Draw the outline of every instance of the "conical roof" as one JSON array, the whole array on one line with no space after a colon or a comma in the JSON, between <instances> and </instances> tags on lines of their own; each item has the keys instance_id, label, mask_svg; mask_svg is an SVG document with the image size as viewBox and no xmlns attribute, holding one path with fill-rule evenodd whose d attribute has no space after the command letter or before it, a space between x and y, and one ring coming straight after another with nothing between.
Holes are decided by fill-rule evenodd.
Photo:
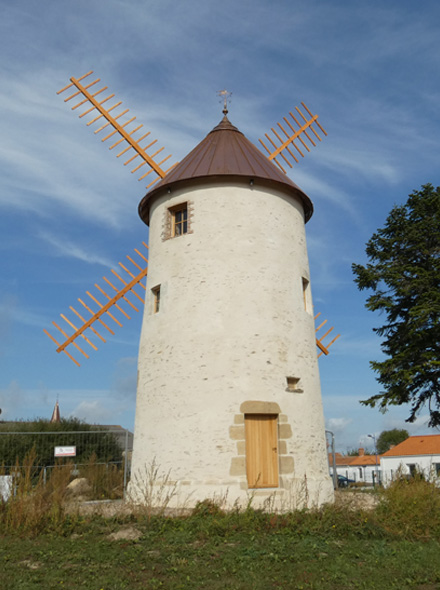
<instances>
[{"instance_id":1,"label":"conical roof","mask_svg":"<svg viewBox=\"0 0 440 590\"><path fill-rule=\"evenodd\" d=\"M295 183L264 155L233 125L225 115L222 121L174 168L141 200L139 207L139 214L145 223L149 224L149 211L152 200L158 195L179 185L193 185L199 182L216 182L244 178L267 186L276 185L279 189L283 190L302 203L306 222L310 219L313 212L313 205L310 199Z\"/></svg>"}]
</instances>

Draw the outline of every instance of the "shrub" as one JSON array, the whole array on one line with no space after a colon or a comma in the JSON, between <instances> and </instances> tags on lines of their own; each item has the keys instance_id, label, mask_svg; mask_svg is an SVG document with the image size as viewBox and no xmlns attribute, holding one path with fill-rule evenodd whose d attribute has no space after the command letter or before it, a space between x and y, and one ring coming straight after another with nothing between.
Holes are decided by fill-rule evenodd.
<instances>
[{"instance_id":1,"label":"shrub","mask_svg":"<svg viewBox=\"0 0 440 590\"><path fill-rule=\"evenodd\" d=\"M440 489L433 483L427 481L422 477L418 475L411 478L399 477L387 488L380 492L380 502L376 510L376 517L387 532L409 539L417 539L440 538Z\"/></svg>"}]
</instances>

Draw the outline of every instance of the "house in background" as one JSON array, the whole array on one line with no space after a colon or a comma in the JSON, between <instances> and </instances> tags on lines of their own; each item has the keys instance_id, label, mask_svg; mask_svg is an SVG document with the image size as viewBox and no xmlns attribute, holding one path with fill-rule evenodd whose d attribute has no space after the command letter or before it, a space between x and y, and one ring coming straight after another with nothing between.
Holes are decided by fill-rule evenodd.
<instances>
[{"instance_id":1,"label":"house in background","mask_svg":"<svg viewBox=\"0 0 440 590\"><path fill-rule=\"evenodd\" d=\"M383 485L388 485L400 474L409 476L419 473L429 480L435 480L440 481L440 434L434 435L412 436L392 448L382 455L380 460Z\"/></svg>"},{"instance_id":2,"label":"house in background","mask_svg":"<svg viewBox=\"0 0 440 590\"><path fill-rule=\"evenodd\" d=\"M360 447L358 456L354 456L350 466L353 472L353 479L357 482L361 482L369 484L374 484L381 481L380 466L380 455L366 455L364 449Z\"/></svg>"},{"instance_id":3,"label":"house in background","mask_svg":"<svg viewBox=\"0 0 440 590\"><path fill-rule=\"evenodd\" d=\"M378 481L381 481L380 474L380 456L378 455L376 460L376 455L365 455L365 448L359 448L358 456L346 455L336 453L335 457L337 474L348 478L358 483L363 483L371 485ZM332 458L330 454L329 458L330 470L332 474Z\"/></svg>"},{"instance_id":4,"label":"house in background","mask_svg":"<svg viewBox=\"0 0 440 590\"><path fill-rule=\"evenodd\" d=\"M340 453L335 453L334 459L336 466L336 473L349 479L353 479L352 475L351 464L355 457L350 455L344 455ZM333 454L329 453L328 457L331 477L333 475Z\"/></svg>"}]
</instances>

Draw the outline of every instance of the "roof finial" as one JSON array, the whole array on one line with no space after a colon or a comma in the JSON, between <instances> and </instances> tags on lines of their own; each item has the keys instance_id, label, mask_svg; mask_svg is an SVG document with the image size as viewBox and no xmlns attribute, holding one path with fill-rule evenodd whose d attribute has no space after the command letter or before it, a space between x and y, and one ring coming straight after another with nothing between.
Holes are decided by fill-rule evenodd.
<instances>
[{"instance_id":1,"label":"roof finial","mask_svg":"<svg viewBox=\"0 0 440 590\"><path fill-rule=\"evenodd\" d=\"M230 103L230 97L232 96L232 92L230 92L226 90L221 90L217 92L217 94L220 98L219 102L223 102L223 114L226 116L228 112L228 107L227 109L228 100Z\"/></svg>"}]
</instances>

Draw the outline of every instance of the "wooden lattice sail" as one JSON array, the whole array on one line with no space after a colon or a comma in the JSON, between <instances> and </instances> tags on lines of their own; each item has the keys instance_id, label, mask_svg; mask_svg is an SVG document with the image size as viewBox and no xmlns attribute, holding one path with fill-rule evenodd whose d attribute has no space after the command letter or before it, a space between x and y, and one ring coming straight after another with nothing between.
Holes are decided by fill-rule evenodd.
<instances>
[{"instance_id":1,"label":"wooden lattice sail","mask_svg":"<svg viewBox=\"0 0 440 590\"><path fill-rule=\"evenodd\" d=\"M318 133L318 129L327 137L326 132L318 121L318 115L313 115L303 102L301 104L310 119L305 116L299 107L295 107L296 114L289 112L290 119L283 116L284 126L278 123L279 131L271 127L272 135L264 134L267 140L271 145L271 149L260 139L261 144L269 154L268 159L275 162L280 169L285 173L287 172L278 159L279 155L290 168L293 166L287 156L289 156L294 162L298 163L298 156L304 157L303 149L310 153L310 147L305 140L312 146L316 146L315 140L322 141Z\"/></svg>"},{"instance_id":2,"label":"wooden lattice sail","mask_svg":"<svg viewBox=\"0 0 440 590\"><path fill-rule=\"evenodd\" d=\"M135 134L142 129L143 124L138 124L128 132L128 128L136 119L135 115L123 123L119 120L127 115L130 109L119 109L123 101L116 102L111 106L103 105L114 99L115 94L110 94L101 99L100 95L108 89L107 85L97 90L88 91L100 82L99 78L85 85L80 83L94 72L91 71L77 79L72 77L69 84L56 93L60 94L71 88L77 89L63 100L67 102L79 98L78 102L72 106L72 110L83 108L79 118L91 115L86 126L100 125L93 133L98 134L108 128L114 128L102 138L102 143L112 138L117 138L109 147L110 151L119 146L123 148L115 157L119 158L127 153L129 157L124 163L124 167L134 162L135 166L130 172L134 173L147 164L151 169L139 177L141 181L150 174L155 173L154 179L145 188L150 188L156 181L164 177L176 164L166 169L161 167L171 158L171 154L162 159L163 147L157 148L157 139L150 140L150 130L135 139ZM148 143L143 147L139 144L146 139ZM155 158L161 156L161 160L157 162Z\"/></svg>"},{"instance_id":3,"label":"wooden lattice sail","mask_svg":"<svg viewBox=\"0 0 440 590\"><path fill-rule=\"evenodd\" d=\"M340 334L334 337L328 344L324 345L324 339L328 337L335 328L332 327L326 331L320 338L316 338L316 344L320 351L318 358L323 354L328 355L330 346L340 337ZM320 324L315 330L316 334L326 324L328 320L323 320ZM322 313L317 313L314 319L316 320Z\"/></svg>"},{"instance_id":4,"label":"wooden lattice sail","mask_svg":"<svg viewBox=\"0 0 440 590\"><path fill-rule=\"evenodd\" d=\"M166 175L177 163L165 168L164 164L168 162L172 155L163 157L163 147L157 149L157 140L151 140L149 130L136 137L144 125L134 123L137 117L126 117L130 110L121 108L122 101L117 101L111 104L115 95L111 93L106 96L107 86L99 87L100 79L98 78L90 82L86 80L94 71L90 71L79 78L72 77L69 84L56 93L61 94L70 89L75 90L64 99L65 103L75 100L71 110L80 112L79 118L86 118L88 127L95 125L95 135L105 131L102 143L114 137L109 147L110 151L119 146L118 159L127 154L128 158L124 163L124 167L134 163L133 174L147 164L149 170L140 176L139 181L153 174L147 188ZM137 271L132 272L120 262L119 265L127 275L125 279L113 270L113 274L121 285L116 286L105 276L106 289L110 288L113 292L111 297L100 285L94 284L98 292L95 296L87 290L87 302L77 299L82 306L81 313L71 306L71 317L60 314L63 321L62 326L52 321L54 327L60 332L64 340L60 343L47 330L43 330L57 346L57 352L63 352L79 367L79 363L66 348L72 346L85 357L89 359L88 353L77 344L80 338L93 349L97 351L97 346L90 338L106 341L98 329L104 328L109 334L114 334L113 330L105 323L110 321L119 326L123 326L116 314L131 319L124 307L139 311L129 297L133 296L143 304L145 300L135 290L138 286L146 290L141 280L147 275L148 259L136 248L135 253L140 257L140 264L127 255L127 258ZM321 141L318 131L328 135L318 121L318 116L312 114L305 104L301 103L306 115L296 106L295 113L289 112L290 119L283 117L284 126L278 123L279 131L271 128L272 136L264 134L270 145L269 149L261 139L259 141L268 153L268 159L274 162L286 174L285 168L280 164L279 157L292 169L292 165L288 158L298 163L297 155L304 157L303 150L310 151L307 141L311 146L316 146L315 139ZM340 336L334 337L328 344L324 344L324 340L332 332L332 328L315 340L320 351L318 356L329 354L329 348ZM222 90L221 94L227 113L227 99L230 93ZM326 324L326 320L316 328L316 333ZM78 318L82 324L77 328ZM146 140L146 145L140 146Z\"/></svg>"},{"instance_id":5,"label":"wooden lattice sail","mask_svg":"<svg viewBox=\"0 0 440 590\"><path fill-rule=\"evenodd\" d=\"M129 296L137 297L139 307L144 305L144 294L140 295L135 289L140 286L145 292L146 288L141 281L147 275L148 267L148 258L138 249L134 249L140 260L139 264L131 256L126 257L136 270L137 275L123 264L119 263L120 268L127 274L122 276L114 270L110 271L119 283L118 287L106 277L102 277L106 285L106 289L110 288L115 293L111 297L101 285L95 284L98 293L94 295L90 291L86 292L88 299L84 300L78 297L78 302L82 305L81 313L70 305L70 311L83 323L78 328L76 324L64 314L59 314L65 323L61 326L54 321L52 323L65 339L61 344L44 328L46 334L57 346L57 352L64 352L78 367L80 364L70 353L66 348L70 345L74 346L86 359L90 356L79 346L77 339L82 338L93 350L97 350L97 346L91 341L92 336L87 331L89 330L103 342L107 342L97 328L103 328L113 336L113 331L106 322L110 321L122 328L122 323L115 314L115 309L127 319L131 319L123 307L127 307L139 313L139 308L134 305ZM75 331L69 335L67 331L71 331ZM149 248L144 242L143 247Z\"/></svg>"}]
</instances>

